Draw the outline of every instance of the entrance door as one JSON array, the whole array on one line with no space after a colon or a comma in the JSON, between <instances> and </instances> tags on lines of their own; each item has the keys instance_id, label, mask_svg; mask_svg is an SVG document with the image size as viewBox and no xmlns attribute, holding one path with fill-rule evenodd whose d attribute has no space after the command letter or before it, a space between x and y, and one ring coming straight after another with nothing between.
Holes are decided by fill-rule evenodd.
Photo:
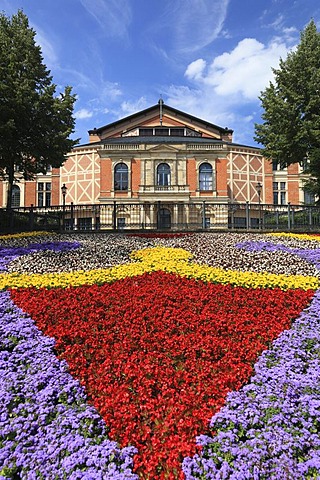
<instances>
[{"instance_id":1,"label":"entrance door","mask_svg":"<svg viewBox=\"0 0 320 480\"><path fill-rule=\"evenodd\" d=\"M169 209L165 208L160 208L159 212L158 225L158 229L162 230L163 229L170 229L171 227L171 213Z\"/></svg>"}]
</instances>

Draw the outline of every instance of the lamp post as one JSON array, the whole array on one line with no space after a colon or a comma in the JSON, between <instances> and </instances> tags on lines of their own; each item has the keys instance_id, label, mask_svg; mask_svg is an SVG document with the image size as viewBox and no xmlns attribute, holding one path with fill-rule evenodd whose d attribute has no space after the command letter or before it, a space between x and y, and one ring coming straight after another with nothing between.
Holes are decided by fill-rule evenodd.
<instances>
[{"instance_id":1,"label":"lamp post","mask_svg":"<svg viewBox=\"0 0 320 480\"><path fill-rule=\"evenodd\" d=\"M262 186L261 182L258 182L256 186L256 188L258 196L259 214L259 229L261 229L261 196L263 185Z\"/></svg>"},{"instance_id":2,"label":"lamp post","mask_svg":"<svg viewBox=\"0 0 320 480\"><path fill-rule=\"evenodd\" d=\"M67 188L65 184L63 184L61 188L62 197L63 203L63 231L65 231L65 201L67 190Z\"/></svg>"}]
</instances>

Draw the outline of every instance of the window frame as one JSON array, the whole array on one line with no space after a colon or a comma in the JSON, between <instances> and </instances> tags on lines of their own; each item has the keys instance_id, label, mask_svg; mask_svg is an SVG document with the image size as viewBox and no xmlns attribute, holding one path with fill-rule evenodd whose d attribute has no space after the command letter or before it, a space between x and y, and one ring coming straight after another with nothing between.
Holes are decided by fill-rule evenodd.
<instances>
[{"instance_id":1,"label":"window frame","mask_svg":"<svg viewBox=\"0 0 320 480\"><path fill-rule=\"evenodd\" d=\"M213 176L213 169L212 165L208 162L204 162L199 165L198 176L199 174L198 180L199 178L199 191L213 191L214 189Z\"/></svg>"},{"instance_id":2,"label":"window frame","mask_svg":"<svg viewBox=\"0 0 320 480\"><path fill-rule=\"evenodd\" d=\"M129 189L129 169L128 165L124 162L118 162L114 167L114 191L127 192Z\"/></svg>"},{"instance_id":3,"label":"window frame","mask_svg":"<svg viewBox=\"0 0 320 480\"><path fill-rule=\"evenodd\" d=\"M287 183L284 181L279 181L275 182L274 180L273 185L273 204L276 205L286 205L287 203Z\"/></svg>"},{"instance_id":4,"label":"window frame","mask_svg":"<svg viewBox=\"0 0 320 480\"><path fill-rule=\"evenodd\" d=\"M21 199L21 190L19 186L18 185L14 185L12 186L11 199L11 207L14 208L18 208L20 207Z\"/></svg>"},{"instance_id":5,"label":"window frame","mask_svg":"<svg viewBox=\"0 0 320 480\"><path fill-rule=\"evenodd\" d=\"M164 187L169 187L171 184L171 168L169 164L165 162L162 162L157 165L156 176L157 182L157 186Z\"/></svg>"}]
</instances>

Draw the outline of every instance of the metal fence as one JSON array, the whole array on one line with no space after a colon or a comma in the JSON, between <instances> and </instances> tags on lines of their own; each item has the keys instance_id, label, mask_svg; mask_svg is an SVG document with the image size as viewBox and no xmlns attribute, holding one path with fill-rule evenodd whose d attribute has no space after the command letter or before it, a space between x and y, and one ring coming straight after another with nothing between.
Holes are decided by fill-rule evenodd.
<instances>
[{"instance_id":1,"label":"metal fence","mask_svg":"<svg viewBox=\"0 0 320 480\"><path fill-rule=\"evenodd\" d=\"M242 203L234 203L222 204L211 202L178 202L172 203L159 201L155 202L124 203L119 200L105 204L81 205L72 204L47 207L28 207L14 208L9 211L0 208L0 233L6 233L38 230L63 231L151 231L213 231L217 230L278 231L320 231L320 207L316 206L256 204Z\"/></svg>"}]
</instances>

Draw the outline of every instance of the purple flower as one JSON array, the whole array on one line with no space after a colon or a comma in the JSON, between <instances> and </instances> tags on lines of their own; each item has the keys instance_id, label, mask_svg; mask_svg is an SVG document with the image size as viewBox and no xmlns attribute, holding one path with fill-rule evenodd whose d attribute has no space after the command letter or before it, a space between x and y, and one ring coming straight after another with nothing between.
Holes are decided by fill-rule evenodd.
<instances>
[{"instance_id":1,"label":"purple flower","mask_svg":"<svg viewBox=\"0 0 320 480\"><path fill-rule=\"evenodd\" d=\"M20 247L0 246L0 271L6 271L8 263L20 256L25 255L36 252L49 250L57 252L63 252L79 248L80 244L77 242L71 242L49 241L51 242L35 243L29 244L28 246Z\"/></svg>"}]
</instances>

